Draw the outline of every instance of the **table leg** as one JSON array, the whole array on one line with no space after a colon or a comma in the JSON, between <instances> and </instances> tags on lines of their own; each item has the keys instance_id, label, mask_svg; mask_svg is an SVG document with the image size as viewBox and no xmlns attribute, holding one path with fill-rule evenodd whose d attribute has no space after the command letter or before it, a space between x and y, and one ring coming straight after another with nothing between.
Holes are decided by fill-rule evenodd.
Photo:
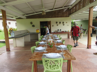
<instances>
[{"instance_id":1,"label":"table leg","mask_svg":"<svg viewBox=\"0 0 97 72\"><path fill-rule=\"evenodd\" d=\"M70 38L70 34L68 32L68 40Z\"/></svg>"},{"instance_id":2,"label":"table leg","mask_svg":"<svg viewBox=\"0 0 97 72\"><path fill-rule=\"evenodd\" d=\"M34 72L37 72L37 61L34 61Z\"/></svg>"},{"instance_id":3,"label":"table leg","mask_svg":"<svg viewBox=\"0 0 97 72\"><path fill-rule=\"evenodd\" d=\"M67 65L67 72L71 72L71 60L68 60Z\"/></svg>"}]
</instances>

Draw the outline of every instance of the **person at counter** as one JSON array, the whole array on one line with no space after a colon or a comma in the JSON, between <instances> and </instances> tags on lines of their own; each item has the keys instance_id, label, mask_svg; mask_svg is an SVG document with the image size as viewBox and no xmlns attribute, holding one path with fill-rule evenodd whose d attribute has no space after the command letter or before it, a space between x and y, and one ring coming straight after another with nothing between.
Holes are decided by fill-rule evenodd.
<instances>
[{"instance_id":1,"label":"person at counter","mask_svg":"<svg viewBox=\"0 0 97 72\"><path fill-rule=\"evenodd\" d=\"M74 47L78 46L78 39L80 31L80 29L77 25L76 23L75 23L71 30L71 35L73 38L74 43Z\"/></svg>"},{"instance_id":2,"label":"person at counter","mask_svg":"<svg viewBox=\"0 0 97 72\"><path fill-rule=\"evenodd\" d=\"M46 34L49 34L49 28L46 26L45 25L46 29Z\"/></svg>"}]
</instances>

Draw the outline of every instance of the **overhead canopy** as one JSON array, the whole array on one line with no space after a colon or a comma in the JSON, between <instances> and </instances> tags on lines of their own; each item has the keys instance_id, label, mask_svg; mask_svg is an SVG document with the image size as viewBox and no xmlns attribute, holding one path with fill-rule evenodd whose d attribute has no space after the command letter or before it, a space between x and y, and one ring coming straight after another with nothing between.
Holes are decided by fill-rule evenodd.
<instances>
[{"instance_id":1,"label":"overhead canopy","mask_svg":"<svg viewBox=\"0 0 97 72\"><path fill-rule=\"evenodd\" d=\"M6 10L7 14L7 16L15 18L21 17L22 18L26 18L26 16L38 14L42 13L43 11L47 12L57 10L69 8L75 1L80 1L78 0L0 0L0 9Z\"/></svg>"}]
</instances>

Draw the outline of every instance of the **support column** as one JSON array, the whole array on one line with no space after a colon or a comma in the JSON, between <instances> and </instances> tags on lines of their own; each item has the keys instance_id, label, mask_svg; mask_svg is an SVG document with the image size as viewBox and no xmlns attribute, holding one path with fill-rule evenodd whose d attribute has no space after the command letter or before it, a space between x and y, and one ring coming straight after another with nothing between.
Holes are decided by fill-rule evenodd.
<instances>
[{"instance_id":1,"label":"support column","mask_svg":"<svg viewBox=\"0 0 97 72\"><path fill-rule=\"evenodd\" d=\"M92 28L89 26L92 26L93 20L93 7L90 7L89 10L89 16L88 29L88 40L87 44L88 42L87 47L89 49L91 49L91 38Z\"/></svg>"},{"instance_id":2,"label":"support column","mask_svg":"<svg viewBox=\"0 0 97 72\"><path fill-rule=\"evenodd\" d=\"M2 10L1 9L2 13L2 17L4 30L5 38L6 47L6 51L10 51L9 41L8 34L7 26L6 21L6 11Z\"/></svg>"}]
</instances>

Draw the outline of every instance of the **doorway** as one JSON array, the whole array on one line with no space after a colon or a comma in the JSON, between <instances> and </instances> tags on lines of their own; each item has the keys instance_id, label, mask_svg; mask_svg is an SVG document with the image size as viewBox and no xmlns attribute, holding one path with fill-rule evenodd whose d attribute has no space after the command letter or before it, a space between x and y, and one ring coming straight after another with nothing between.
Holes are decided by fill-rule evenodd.
<instances>
[{"instance_id":1,"label":"doorway","mask_svg":"<svg viewBox=\"0 0 97 72\"><path fill-rule=\"evenodd\" d=\"M50 29L49 30L50 34L51 32L51 21L41 21L40 24L40 33L41 35L45 35L46 31L45 25L46 26Z\"/></svg>"}]
</instances>

